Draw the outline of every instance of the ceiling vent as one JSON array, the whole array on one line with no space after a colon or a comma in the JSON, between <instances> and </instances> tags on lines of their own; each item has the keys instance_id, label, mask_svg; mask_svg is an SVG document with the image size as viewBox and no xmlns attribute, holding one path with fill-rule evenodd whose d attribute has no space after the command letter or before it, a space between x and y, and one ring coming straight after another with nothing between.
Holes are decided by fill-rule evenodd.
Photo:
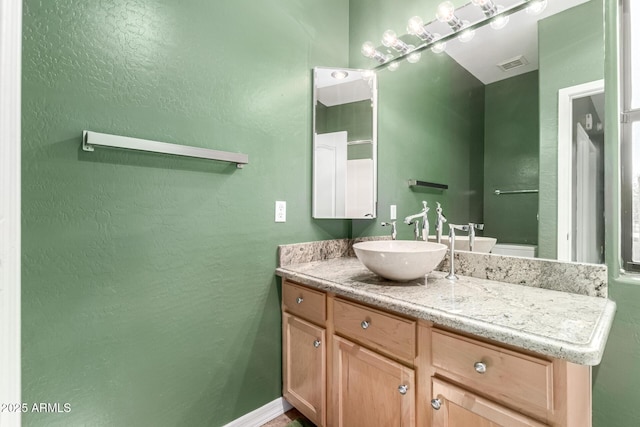
<instances>
[{"instance_id":1,"label":"ceiling vent","mask_svg":"<svg viewBox=\"0 0 640 427\"><path fill-rule=\"evenodd\" d=\"M497 65L501 70L506 72L511 70L528 64L529 63L523 55L519 55L519 56L509 59L497 64Z\"/></svg>"}]
</instances>

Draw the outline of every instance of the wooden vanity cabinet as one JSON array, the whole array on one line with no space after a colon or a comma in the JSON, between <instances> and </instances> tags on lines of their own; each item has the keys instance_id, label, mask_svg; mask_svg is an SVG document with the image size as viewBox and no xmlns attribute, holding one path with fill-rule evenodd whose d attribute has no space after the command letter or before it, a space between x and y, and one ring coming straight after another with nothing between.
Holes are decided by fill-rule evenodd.
<instances>
[{"instance_id":1,"label":"wooden vanity cabinet","mask_svg":"<svg viewBox=\"0 0 640 427\"><path fill-rule=\"evenodd\" d=\"M313 290L285 281L283 285L282 319L283 335L283 397L318 427L326 426L327 366L327 336L325 327L326 317L326 297L324 293Z\"/></svg>"},{"instance_id":2,"label":"wooden vanity cabinet","mask_svg":"<svg viewBox=\"0 0 640 427\"><path fill-rule=\"evenodd\" d=\"M499 427L503 426L514 427L543 427L548 425L539 422L470 392L462 388L433 377L432 382L432 387L434 398L432 402L433 409L432 427Z\"/></svg>"},{"instance_id":3,"label":"wooden vanity cabinet","mask_svg":"<svg viewBox=\"0 0 640 427\"><path fill-rule=\"evenodd\" d=\"M576 365L562 360L547 358L454 332L433 327L429 331L430 337L430 364L432 369L430 402L432 427L477 426L515 426L591 427L591 371L589 366Z\"/></svg>"},{"instance_id":4,"label":"wooden vanity cabinet","mask_svg":"<svg viewBox=\"0 0 640 427\"><path fill-rule=\"evenodd\" d=\"M413 364L416 352L416 321L408 319L338 298L330 301L333 305L332 321L334 330L331 390L332 426L341 427L385 427L389 426L408 427L416 427L416 385Z\"/></svg>"},{"instance_id":5,"label":"wooden vanity cabinet","mask_svg":"<svg viewBox=\"0 0 640 427\"><path fill-rule=\"evenodd\" d=\"M441 328L429 322L405 317L293 283L285 279L283 283L283 396L294 406L318 426L337 427L430 427L475 427L514 426L591 427L591 368L542 356L472 336Z\"/></svg>"}]
</instances>

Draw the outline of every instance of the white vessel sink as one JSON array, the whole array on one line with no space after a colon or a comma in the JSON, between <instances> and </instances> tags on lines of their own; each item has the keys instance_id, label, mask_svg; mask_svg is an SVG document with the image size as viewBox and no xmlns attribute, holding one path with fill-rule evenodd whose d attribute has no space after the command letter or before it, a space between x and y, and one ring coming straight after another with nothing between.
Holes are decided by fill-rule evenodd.
<instances>
[{"instance_id":1,"label":"white vessel sink","mask_svg":"<svg viewBox=\"0 0 640 427\"><path fill-rule=\"evenodd\" d=\"M432 242L395 240L386 240L382 241L368 241L354 244L353 248L359 260L371 271L384 278L396 281L407 281L422 278L436 267L445 256L447 249L446 245Z\"/></svg>"},{"instance_id":2,"label":"white vessel sink","mask_svg":"<svg viewBox=\"0 0 640 427\"><path fill-rule=\"evenodd\" d=\"M489 253L493 248L497 242L497 238L488 237L476 236L474 240L474 252L478 252ZM461 250L464 251L469 251L469 239L467 235L456 235L455 238L455 243L454 247L455 251ZM442 236L442 243L448 246L449 244L449 236ZM436 236L429 236L429 242L436 242Z\"/></svg>"}]
</instances>

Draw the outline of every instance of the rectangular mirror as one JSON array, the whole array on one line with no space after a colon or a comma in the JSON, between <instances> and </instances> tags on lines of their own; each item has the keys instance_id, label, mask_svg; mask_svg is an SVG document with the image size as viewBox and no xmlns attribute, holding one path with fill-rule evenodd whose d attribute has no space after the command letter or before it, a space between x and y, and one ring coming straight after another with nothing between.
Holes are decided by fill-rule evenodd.
<instances>
[{"instance_id":1,"label":"rectangular mirror","mask_svg":"<svg viewBox=\"0 0 640 427\"><path fill-rule=\"evenodd\" d=\"M377 184L377 81L375 73L367 70L315 67L313 77L313 201L312 212L313 218L322 219L332 218L349 219L376 218Z\"/></svg>"}]
</instances>

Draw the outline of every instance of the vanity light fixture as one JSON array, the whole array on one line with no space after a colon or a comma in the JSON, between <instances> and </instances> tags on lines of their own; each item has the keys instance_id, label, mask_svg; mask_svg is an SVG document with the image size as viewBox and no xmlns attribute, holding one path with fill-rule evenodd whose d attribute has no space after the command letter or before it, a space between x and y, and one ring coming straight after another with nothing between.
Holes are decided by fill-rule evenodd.
<instances>
[{"instance_id":1,"label":"vanity light fixture","mask_svg":"<svg viewBox=\"0 0 640 427\"><path fill-rule=\"evenodd\" d=\"M441 22L447 23L452 30L452 31L457 32L463 29L464 27L469 25L469 21L464 21L455 15L455 8L450 1L445 1L438 6L436 13L436 18ZM469 42L475 35L475 30L471 29L465 29L459 34L458 39L462 42Z\"/></svg>"},{"instance_id":2,"label":"vanity light fixture","mask_svg":"<svg viewBox=\"0 0 640 427\"><path fill-rule=\"evenodd\" d=\"M346 71L342 70L336 70L331 73L331 75L334 79L341 80L347 77L350 74Z\"/></svg>"},{"instance_id":3,"label":"vanity light fixture","mask_svg":"<svg viewBox=\"0 0 640 427\"><path fill-rule=\"evenodd\" d=\"M425 25L422 19L418 16L414 16L408 20L407 28L407 32L420 38L423 42L427 44L432 43L436 40L440 39L441 35L437 33L432 33L425 29ZM435 53L441 53L446 47L446 42L435 43L430 49ZM417 52L413 52L410 56L417 54Z\"/></svg>"},{"instance_id":4,"label":"vanity light fixture","mask_svg":"<svg viewBox=\"0 0 640 427\"><path fill-rule=\"evenodd\" d=\"M529 0L529 5L526 9L526 13L533 15L537 15L543 12L545 9L547 5L547 0Z\"/></svg>"},{"instance_id":5,"label":"vanity light fixture","mask_svg":"<svg viewBox=\"0 0 640 427\"><path fill-rule=\"evenodd\" d=\"M481 10L484 17L471 23L457 15L455 5L449 0L445 0L438 5L435 15L436 19L426 23L417 15L408 20L406 29L407 34L418 38L420 42L413 46L400 39L394 31L388 30L383 34L382 43L385 47L390 49L380 53L371 42L365 43L362 47L363 56L375 59L380 65L394 70L399 60L405 59L413 64L419 60L422 50L429 48L435 53L443 52L449 40L455 38L462 42L467 42L474 38L476 29L488 24L494 29L498 30L505 27L509 21L510 15L524 9L530 14L540 14L546 7L549 0L514 0L517 4L506 7L496 3L500 0L468 0L468 3L458 8L466 14L468 8ZM432 31L440 26L437 21L447 24L452 31L443 36ZM393 48L397 53L391 53Z\"/></svg>"},{"instance_id":6,"label":"vanity light fixture","mask_svg":"<svg viewBox=\"0 0 640 427\"><path fill-rule=\"evenodd\" d=\"M362 44L361 52L364 56L375 60L381 64L387 63L387 57L377 50L376 49L372 42L368 41Z\"/></svg>"},{"instance_id":7,"label":"vanity light fixture","mask_svg":"<svg viewBox=\"0 0 640 427\"><path fill-rule=\"evenodd\" d=\"M403 54L409 53L414 47L407 44L398 38L395 32L391 30L388 30L383 33L382 42L384 46L392 48L397 51Z\"/></svg>"}]
</instances>

